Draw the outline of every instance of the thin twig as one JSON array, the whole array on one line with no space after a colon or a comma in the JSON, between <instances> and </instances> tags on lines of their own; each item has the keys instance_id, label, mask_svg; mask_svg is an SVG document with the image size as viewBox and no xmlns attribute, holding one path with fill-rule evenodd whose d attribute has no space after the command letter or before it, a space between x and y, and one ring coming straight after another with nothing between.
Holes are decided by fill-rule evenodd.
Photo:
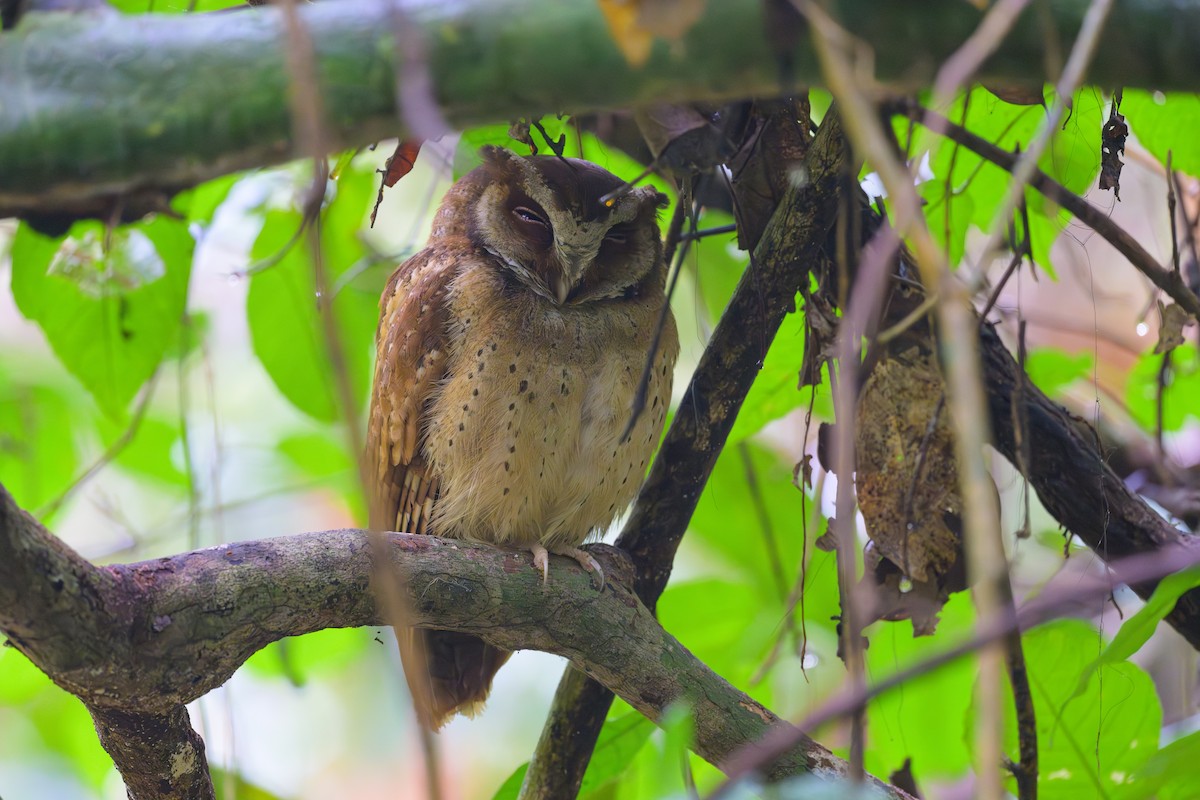
<instances>
[{"instance_id":1,"label":"thin twig","mask_svg":"<svg viewBox=\"0 0 1200 800\"><path fill-rule=\"evenodd\" d=\"M726 779L707 800L721 800L740 779L752 773L790 749L799 738L836 719L852 714L856 709L893 690L968 655L1000 642L1015 632L1026 631L1052 620L1072 616L1093 616L1096 602L1103 602L1112 592L1113 578L1125 585L1142 585L1200 564L1200 548L1189 545L1172 545L1155 552L1134 556L1111 563L1105 574L1092 575L1051 587L1018 609L1002 606L996 614L976 620L971 636L907 668L860 689L844 688L791 728L777 728L758 742L744 747L731 758L725 770Z\"/></svg>"},{"instance_id":2,"label":"thin twig","mask_svg":"<svg viewBox=\"0 0 1200 800\"><path fill-rule=\"evenodd\" d=\"M142 394L126 428L110 446L90 465L81 473L73 479L61 493L38 509L35 515L44 520L53 514L77 491L105 467L119 456L136 435L146 414L157 383L158 372L150 377L142 390Z\"/></svg>"},{"instance_id":3,"label":"thin twig","mask_svg":"<svg viewBox=\"0 0 1200 800\"><path fill-rule=\"evenodd\" d=\"M855 69L847 55L847 35L816 3L806 0L793 0L812 23L814 45L832 95L841 103L848 134L856 149L877 169L894 207L898 234L911 238L923 283L943 298L938 305L939 341L946 370L947 395L955 437L969 576L973 579L976 606L982 616L993 613L1000 603L998 582L1008 574L1001 536L995 490L984 460L987 408L978 353L978 327L965 289L948 270L944 254L928 232L909 170L898 161L873 105L855 81ZM992 646L980 653L980 710L978 726L979 787L983 800L999 799L1001 792L999 683L1003 669L1003 651Z\"/></svg>"},{"instance_id":4,"label":"thin twig","mask_svg":"<svg viewBox=\"0 0 1200 800\"><path fill-rule=\"evenodd\" d=\"M1190 290L1180 276L1162 267L1140 242L1117 224L1107 215L1036 168L1029 177L1029 185L1043 195L1064 208L1110 243L1116 250L1126 257L1135 268L1195 317L1200 318L1200 297ZM910 100L901 100L895 106L898 111L925 125L940 127L946 137L958 142L986 160L1011 172L1017 162L1014 155Z\"/></svg>"}]
</instances>

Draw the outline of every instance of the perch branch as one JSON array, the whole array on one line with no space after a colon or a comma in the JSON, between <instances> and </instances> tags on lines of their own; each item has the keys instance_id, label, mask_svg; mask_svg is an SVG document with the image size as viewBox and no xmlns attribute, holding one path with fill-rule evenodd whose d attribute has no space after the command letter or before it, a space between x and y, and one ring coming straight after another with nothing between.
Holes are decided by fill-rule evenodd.
<instances>
[{"instance_id":1,"label":"perch branch","mask_svg":"<svg viewBox=\"0 0 1200 800\"><path fill-rule=\"evenodd\" d=\"M211 798L202 746L190 727L182 706L224 683L252 653L281 638L327 628L381 624L369 587L372 551L366 531L336 530L223 545L145 562L95 567L74 553L18 507L0 485L0 628L18 649L92 710L102 742L124 775L133 800L181 797ZM601 593L591 587L591 577L565 558L555 569L556 579L544 585L528 554L426 536L390 534L392 567L404 576L414 624L474 634L505 650L536 649L564 656L651 719L658 720L670 704L685 700L694 711L696 752L715 765L782 723L776 715L717 676L665 631L619 576L629 576L628 565L614 548L594 548L610 579ZM773 781L802 771L829 777L846 774L846 763L805 736L799 745L775 760L766 773ZM907 795L880 783L894 798Z\"/></svg>"}]
</instances>

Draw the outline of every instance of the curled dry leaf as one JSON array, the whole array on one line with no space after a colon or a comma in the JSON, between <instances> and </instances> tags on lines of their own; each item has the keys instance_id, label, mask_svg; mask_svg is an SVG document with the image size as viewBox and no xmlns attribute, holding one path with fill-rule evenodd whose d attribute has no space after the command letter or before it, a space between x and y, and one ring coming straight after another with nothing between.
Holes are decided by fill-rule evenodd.
<instances>
[{"instance_id":1,"label":"curled dry leaf","mask_svg":"<svg viewBox=\"0 0 1200 800\"><path fill-rule=\"evenodd\" d=\"M1161 300L1157 302L1161 322L1159 332L1159 338L1153 352L1157 354L1163 354L1184 343L1183 328L1191 319L1187 312L1177 304L1165 305Z\"/></svg>"},{"instance_id":2,"label":"curled dry leaf","mask_svg":"<svg viewBox=\"0 0 1200 800\"><path fill-rule=\"evenodd\" d=\"M1013 85L982 83L985 89L999 99L1012 105L1029 106L1046 106L1042 86Z\"/></svg>"},{"instance_id":3,"label":"curled dry leaf","mask_svg":"<svg viewBox=\"0 0 1200 800\"><path fill-rule=\"evenodd\" d=\"M379 207L382 201L384 189L392 187L397 183L413 169L422 144L422 139L399 140L393 155L388 159L382 172L383 176L375 203L372 209L370 217L370 226L373 227Z\"/></svg>"}]
</instances>

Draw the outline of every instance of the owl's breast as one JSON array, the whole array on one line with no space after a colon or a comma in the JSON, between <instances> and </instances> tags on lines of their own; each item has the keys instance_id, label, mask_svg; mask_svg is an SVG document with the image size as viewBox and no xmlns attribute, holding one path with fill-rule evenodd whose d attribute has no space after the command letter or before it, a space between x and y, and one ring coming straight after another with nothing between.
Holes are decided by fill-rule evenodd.
<instances>
[{"instance_id":1,"label":"owl's breast","mask_svg":"<svg viewBox=\"0 0 1200 800\"><path fill-rule=\"evenodd\" d=\"M488 291L465 291L455 298L448 375L432 400L425 440L426 454L440 479L441 493L434 511L433 531L439 535L504 544L579 544L589 534L610 524L636 495L664 421L677 345L673 319L656 355L646 407L626 442L621 440L653 336L659 308L651 302L560 308L540 298L525 296L502 303Z\"/></svg>"}]
</instances>

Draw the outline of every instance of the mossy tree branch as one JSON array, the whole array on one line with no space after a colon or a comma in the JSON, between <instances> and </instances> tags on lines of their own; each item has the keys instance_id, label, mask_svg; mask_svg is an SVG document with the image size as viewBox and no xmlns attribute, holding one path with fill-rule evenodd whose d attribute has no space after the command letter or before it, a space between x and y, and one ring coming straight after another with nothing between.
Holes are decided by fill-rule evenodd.
<instances>
[{"instance_id":1,"label":"mossy tree branch","mask_svg":"<svg viewBox=\"0 0 1200 800\"><path fill-rule=\"evenodd\" d=\"M288 104L287 42L281 9L263 6L226 14L129 16L112 13L32 13L0 38L0 215L134 215L163 204L164 195L232 171L281 162L297 156ZM330 147L350 148L437 125L427 112L435 109L448 124L463 126L559 111L627 107L656 102L728 99L782 94L781 74L789 74L797 84L822 85L819 68L802 29L788 33L764 22L761 0L730 0L705 4L703 16L677 41L657 40L644 63L633 65L624 57L593 0L495 0L443 4L411 0L343 0L302 6L296 13L311 34ZM1138 0L1115 8L1088 78L1096 84L1196 90L1200 85L1200 4L1191 0ZM840 0L833 9L874 51L877 76L901 88L927 85L938 65L975 30L982 12L962 0L925 0L918 13L902 0ZM1009 83L1042 83L1050 79L1044 53L1063 52L1077 35L1086 5L1070 0L1053 0L1025 13L978 77ZM403 109L398 98L429 95Z\"/></svg>"}]
</instances>

